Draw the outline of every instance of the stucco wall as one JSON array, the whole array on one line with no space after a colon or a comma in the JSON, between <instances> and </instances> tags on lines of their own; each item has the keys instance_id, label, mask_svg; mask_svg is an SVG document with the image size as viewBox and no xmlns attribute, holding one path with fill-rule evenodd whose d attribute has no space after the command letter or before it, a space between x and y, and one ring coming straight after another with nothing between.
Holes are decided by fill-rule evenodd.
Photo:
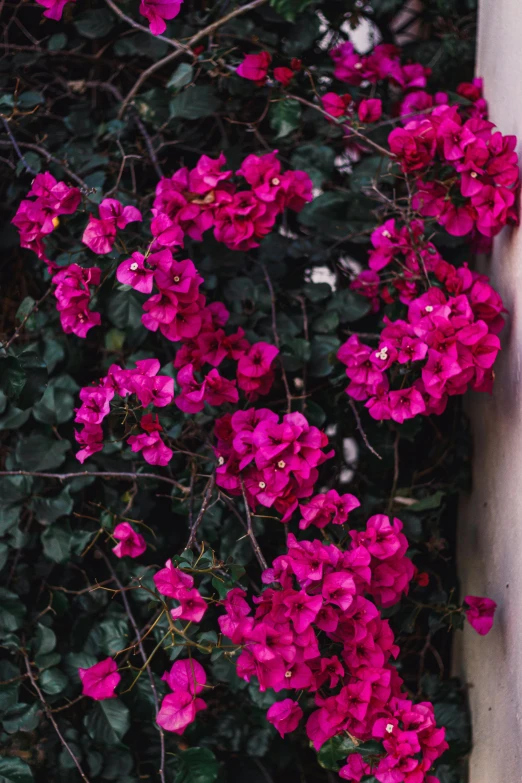
<instances>
[{"instance_id":1,"label":"stucco wall","mask_svg":"<svg viewBox=\"0 0 522 783\"><path fill-rule=\"evenodd\" d=\"M508 229L495 239L493 256L483 267L501 294L509 311L509 321L502 338L502 350L496 369L496 381L493 396L474 394L468 401L474 435L473 488L471 496L463 499L459 529L459 560L462 594L488 595L499 604L494 630L484 639L467 628L458 645L456 667L468 684L473 726L474 744L470 767L470 783L520 783L522 778L522 230ZM477 74L484 77L491 118L503 132L515 134L522 140L522 0L480 0ZM522 154L522 146L519 142L518 153Z\"/></svg>"}]
</instances>

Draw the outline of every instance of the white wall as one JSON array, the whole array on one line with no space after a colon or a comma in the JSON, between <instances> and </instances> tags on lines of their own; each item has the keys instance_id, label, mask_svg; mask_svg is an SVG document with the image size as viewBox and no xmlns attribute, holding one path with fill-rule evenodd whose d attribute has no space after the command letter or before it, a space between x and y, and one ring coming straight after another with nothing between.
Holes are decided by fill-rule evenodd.
<instances>
[{"instance_id":1,"label":"white wall","mask_svg":"<svg viewBox=\"0 0 522 783\"><path fill-rule=\"evenodd\" d=\"M458 643L456 667L469 687L474 743L470 766L470 783L520 783L522 779L522 230L506 229L494 242L493 257L485 262L483 271L491 275L493 284L500 292L509 311L508 324L502 336L502 350L495 370L496 380L493 396L473 394L468 401L474 440L472 496L463 498L459 531L459 560L462 594L486 595L496 600L499 606L493 631L486 637L479 637L468 627ZM522 0L481 0L479 12L479 40L477 74L484 77L491 118L503 133L516 134L522 141ZM518 153L522 154L522 146L519 142Z\"/></svg>"}]
</instances>

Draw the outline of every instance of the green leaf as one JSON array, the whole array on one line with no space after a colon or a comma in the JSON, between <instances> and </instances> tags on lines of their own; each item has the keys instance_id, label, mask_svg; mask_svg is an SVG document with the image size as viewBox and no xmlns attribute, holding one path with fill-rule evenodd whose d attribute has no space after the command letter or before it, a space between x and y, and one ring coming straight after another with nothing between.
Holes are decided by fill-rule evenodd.
<instances>
[{"instance_id":1,"label":"green leaf","mask_svg":"<svg viewBox=\"0 0 522 783\"><path fill-rule=\"evenodd\" d=\"M49 695L56 695L62 692L66 687L68 683L68 680L65 674L59 669L54 667L42 671L39 679L42 690Z\"/></svg>"},{"instance_id":2,"label":"green leaf","mask_svg":"<svg viewBox=\"0 0 522 783\"><path fill-rule=\"evenodd\" d=\"M321 187L326 180L330 179L334 172L335 166L335 150L329 146L314 144L305 144L298 147L291 157L291 164L293 168L306 171L312 179L314 186Z\"/></svg>"},{"instance_id":3,"label":"green leaf","mask_svg":"<svg viewBox=\"0 0 522 783\"><path fill-rule=\"evenodd\" d=\"M56 645L56 635L52 629L40 623L38 623L33 646L34 647L35 655L45 655L53 651Z\"/></svg>"},{"instance_id":4,"label":"green leaf","mask_svg":"<svg viewBox=\"0 0 522 783\"><path fill-rule=\"evenodd\" d=\"M337 735L326 742L321 748L317 757L320 766L327 770L338 771L341 761L344 761L349 754L356 751L359 747L347 736Z\"/></svg>"},{"instance_id":5,"label":"green leaf","mask_svg":"<svg viewBox=\"0 0 522 783\"><path fill-rule=\"evenodd\" d=\"M40 719L39 715L41 708L39 702L35 702L31 705L20 702L6 712L2 719L2 725L6 732L10 734L14 734L20 731L31 732L38 726Z\"/></svg>"},{"instance_id":6,"label":"green leaf","mask_svg":"<svg viewBox=\"0 0 522 783\"><path fill-rule=\"evenodd\" d=\"M273 104L270 111L270 125L276 134L275 139L281 139L287 136L299 127L301 116L301 105L296 101L292 99L286 99Z\"/></svg>"},{"instance_id":7,"label":"green leaf","mask_svg":"<svg viewBox=\"0 0 522 783\"><path fill-rule=\"evenodd\" d=\"M27 763L16 757L9 757L5 756L0 758L0 783L8 782L9 783L33 783L34 780L32 772Z\"/></svg>"},{"instance_id":8,"label":"green leaf","mask_svg":"<svg viewBox=\"0 0 522 783\"><path fill-rule=\"evenodd\" d=\"M188 88L171 100L169 105L171 118L194 120L210 116L220 109L221 102L212 85L203 85Z\"/></svg>"},{"instance_id":9,"label":"green leaf","mask_svg":"<svg viewBox=\"0 0 522 783\"><path fill-rule=\"evenodd\" d=\"M114 16L106 9L98 8L84 11L75 18L74 25L79 34L84 37L93 40L102 38L110 32L114 24Z\"/></svg>"},{"instance_id":10,"label":"green leaf","mask_svg":"<svg viewBox=\"0 0 522 783\"><path fill-rule=\"evenodd\" d=\"M298 217L300 223L316 232L323 233L332 238L339 239L350 238L351 241L367 241L367 236L362 233L373 228L375 220L372 214L375 204L372 200L363 196L350 193L328 192L322 194L306 205Z\"/></svg>"},{"instance_id":11,"label":"green leaf","mask_svg":"<svg viewBox=\"0 0 522 783\"><path fill-rule=\"evenodd\" d=\"M189 84L193 80L194 69L189 63L182 63L177 68L172 75L167 83L167 88L179 89Z\"/></svg>"},{"instance_id":12,"label":"green leaf","mask_svg":"<svg viewBox=\"0 0 522 783\"><path fill-rule=\"evenodd\" d=\"M211 750L207 748L195 747L182 752L178 755L179 763L178 771L175 779L175 783L213 783L217 778L219 771L219 767L218 762Z\"/></svg>"},{"instance_id":13,"label":"green leaf","mask_svg":"<svg viewBox=\"0 0 522 783\"><path fill-rule=\"evenodd\" d=\"M26 607L14 593L4 588L0 588L0 630L4 632L9 632L14 631L21 627L24 618L26 613Z\"/></svg>"},{"instance_id":14,"label":"green leaf","mask_svg":"<svg viewBox=\"0 0 522 783\"><path fill-rule=\"evenodd\" d=\"M35 514L36 518L40 524L49 525L53 523L59 518L67 515L71 513L73 506L73 500L70 494L70 487L66 486L57 496L50 498L34 497L31 502L31 506Z\"/></svg>"},{"instance_id":15,"label":"green leaf","mask_svg":"<svg viewBox=\"0 0 522 783\"><path fill-rule=\"evenodd\" d=\"M296 21L297 14L302 12L312 4L315 0L270 0L270 5L286 20L292 22Z\"/></svg>"},{"instance_id":16,"label":"green leaf","mask_svg":"<svg viewBox=\"0 0 522 783\"><path fill-rule=\"evenodd\" d=\"M72 538L72 532L68 522L53 524L45 530L41 537L44 554L52 561L58 563L64 563L69 559L71 550Z\"/></svg>"},{"instance_id":17,"label":"green leaf","mask_svg":"<svg viewBox=\"0 0 522 783\"><path fill-rule=\"evenodd\" d=\"M24 437L17 443L15 454L18 465L25 470L30 471L44 471L54 469L62 465L65 460L65 456L71 446L68 440L53 440L47 436L35 431Z\"/></svg>"},{"instance_id":18,"label":"green leaf","mask_svg":"<svg viewBox=\"0 0 522 783\"><path fill-rule=\"evenodd\" d=\"M440 506L445 495L445 492L439 490L431 495L428 496L420 500L408 507L408 511L420 511L431 510L439 507Z\"/></svg>"},{"instance_id":19,"label":"green leaf","mask_svg":"<svg viewBox=\"0 0 522 783\"><path fill-rule=\"evenodd\" d=\"M108 699L96 703L93 708L84 719L85 726L90 737L95 741L101 744L108 745L118 745L130 727L129 710L119 699Z\"/></svg>"}]
</instances>

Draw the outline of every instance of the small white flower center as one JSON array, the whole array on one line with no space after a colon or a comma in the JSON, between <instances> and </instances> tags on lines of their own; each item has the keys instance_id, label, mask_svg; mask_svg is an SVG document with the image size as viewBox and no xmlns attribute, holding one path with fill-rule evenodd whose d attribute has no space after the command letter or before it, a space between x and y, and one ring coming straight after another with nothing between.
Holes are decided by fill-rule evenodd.
<instances>
[{"instance_id":1,"label":"small white flower center","mask_svg":"<svg viewBox=\"0 0 522 783\"><path fill-rule=\"evenodd\" d=\"M388 230L384 230L382 233L382 236L386 238L391 238L391 234Z\"/></svg>"},{"instance_id":2,"label":"small white flower center","mask_svg":"<svg viewBox=\"0 0 522 783\"><path fill-rule=\"evenodd\" d=\"M478 177L478 173L474 171L473 170L470 174L471 178L475 179L476 178Z\"/></svg>"},{"instance_id":3,"label":"small white flower center","mask_svg":"<svg viewBox=\"0 0 522 783\"><path fill-rule=\"evenodd\" d=\"M394 728L393 724L390 723L386 725L386 732L390 734L392 733Z\"/></svg>"},{"instance_id":4,"label":"small white flower center","mask_svg":"<svg viewBox=\"0 0 522 783\"><path fill-rule=\"evenodd\" d=\"M433 306L429 305L425 307L425 311L428 313L431 313L433 310L434 309Z\"/></svg>"},{"instance_id":5,"label":"small white flower center","mask_svg":"<svg viewBox=\"0 0 522 783\"><path fill-rule=\"evenodd\" d=\"M218 465L223 465L225 461L223 456L220 456L218 459Z\"/></svg>"},{"instance_id":6,"label":"small white flower center","mask_svg":"<svg viewBox=\"0 0 522 783\"><path fill-rule=\"evenodd\" d=\"M384 346L381 350L376 352L375 356L379 359L385 361L388 357L388 350L387 346Z\"/></svg>"},{"instance_id":7,"label":"small white flower center","mask_svg":"<svg viewBox=\"0 0 522 783\"><path fill-rule=\"evenodd\" d=\"M273 186L277 186L280 185L280 179L276 177L274 177L271 181L271 185Z\"/></svg>"},{"instance_id":8,"label":"small white flower center","mask_svg":"<svg viewBox=\"0 0 522 783\"><path fill-rule=\"evenodd\" d=\"M137 270L139 265L138 264L137 262L133 262L130 266L130 270L132 271L136 271Z\"/></svg>"},{"instance_id":9,"label":"small white flower center","mask_svg":"<svg viewBox=\"0 0 522 783\"><path fill-rule=\"evenodd\" d=\"M288 679L292 677L292 672L289 670L288 669L285 673L285 678L289 678Z\"/></svg>"},{"instance_id":10,"label":"small white flower center","mask_svg":"<svg viewBox=\"0 0 522 783\"><path fill-rule=\"evenodd\" d=\"M362 69L363 65L361 62L359 62L354 65L354 68L358 70Z\"/></svg>"},{"instance_id":11,"label":"small white flower center","mask_svg":"<svg viewBox=\"0 0 522 783\"><path fill-rule=\"evenodd\" d=\"M264 481L260 481L258 485L260 489L262 489L266 488L266 483Z\"/></svg>"},{"instance_id":12,"label":"small white flower center","mask_svg":"<svg viewBox=\"0 0 522 783\"><path fill-rule=\"evenodd\" d=\"M281 469L284 469L286 466L286 464L284 460L280 460L278 463L278 467Z\"/></svg>"},{"instance_id":13,"label":"small white flower center","mask_svg":"<svg viewBox=\"0 0 522 783\"><path fill-rule=\"evenodd\" d=\"M175 276L173 279L175 283L178 283L180 281L180 277L179 276Z\"/></svg>"}]
</instances>

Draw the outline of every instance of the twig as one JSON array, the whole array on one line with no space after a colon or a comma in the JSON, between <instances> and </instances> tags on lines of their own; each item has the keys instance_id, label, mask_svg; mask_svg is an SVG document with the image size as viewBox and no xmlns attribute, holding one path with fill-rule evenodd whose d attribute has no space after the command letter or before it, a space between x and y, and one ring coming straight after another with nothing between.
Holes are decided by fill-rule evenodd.
<instances>
[{"instance_id":1,"label":"twig","mask_svg":"<svg viewBox=\"0 0 522 783\"><path fill-rule=\"evenodd\" d=\"M44 698L31 670L31 665L28 657L24 650L23 654L27 673L33 687L36 692L46 714L48 718L51 722L62 744L72 759L80 775L85 783L89 783L89 781L81 766L79 761L63 736L51 711Z\"/></svg>"},{"instance_id":2,"label":"twig","mask_svg":"<svg viewBox=\"0 0 522 783\"><path fill-rule=\"evenodd\" d=\"M38 145L31 143L20 142L20 147L38 152L41 156L45 158L47 162L52 162L61 167L71 179L87 191L90 190L89 186L78 176L62 161L55 157L44 148ZM0 147L9 147L14 146L12 143L13 139L12 134L7 133L11 137L11 142L0 141ZM34 176L36 173L32 168L28 167L28 169Z\"/></svg>"},{"instance_id":3,"label":"twig","mask_svg":"<svg viewBox=\"0 0 522 783\"><path fill-rule=\"evenodd\" d=\"M193 524L191 525L189 538L187 542L186 549L191 549L194 544L195 544L196 540L197 531L204 515L208 507L214 486L215 479L215 475L213 472L207 484L200 510Z\"/></svg>"},{"instance_id":4,"label":"twig","mask_svg":"<svg viewBox=\"0 0 522 783\"><path fill-rule=\"evenodd\" d=\"M253 530L251 513L246 494L243 479L240 477L240 481L247 519L247 534L250 539L256 557L262 569L265 570L269 567L263 555L256 538Z\"/></svg>"},{"instance_id":5,"label":"twig","mask_svg":"<svg viewBox=\"0 0 522 783\"><path fill-rule=\"evenodd\" d=\"M390 151L375 142L362 133L355 129L350 125L346 125L346 123L330 114L318 105L298 96L292 94L286 93L286 97L292 99L317 111L338 125L342 125L347 127L351 134L359 138L379 152L383 155L390 158L395 159L396 156Z\"/></svg>"},{"instance_id":6,"label":"twig","mask_svg":"<svg viewBox=\"0 0 522 783\"><path fill-rule=\"evenodd\" d=\"M190 38L186 45L189 50L199 41L208 35L211 35L214 31L234 18L257 8L264 4L268 0L252 0L254 1L238 8L204 28ZM186 50L177 50L154 63L142 73L126 96L119 111L118 118L121 119L125 112L129 103L134 97L144 82L155 72L176 59L183 54Z\"/></svg>"},{"instance_id":7,"label":"twig","mask_svg":"<svg viewBox=\"0 0 522 783\"><path fill-rule=\"evenodd\" d=\"M366 446L370 452L374 454L377 458L382 460L382 457L370 444L363 428L357 408L353 400L349 399L349 404L356 420L356 425L359 432Z\"/></svg>"},{"instance_id":8,"label":"twig","mask_svg":"<svg viewBox=\"0 0 522 783\"><path fill-rule=\"evenodd\" d=\"M50 286L42 297L37 301L35 303L23 319L9 340L2 346L4 350L7 350L11 345L18 337L31 315L37 311L41 303L49 296L52 291L52 286Z\"/></svg>"},{"instance_id":9,"label":"twig","mask_svg":"<svg viewBox=\"0 0 522 783\"><path fill-rule=\"evenodd\" d=\"M11 130L8 122L6 118L2 116L2 121L5 128L6 132L9 137L11 144L20 160L23 164L26 170L34 176L38 173L28 164L28 163L20 149L20 148Z\"/></svg>"},{"instance_id":10,"label":"twig","mask_svg":"<svg viewBox=\"0 0 522 783\"><path fill-rule=\"evenodd\" d=\"M130 480L135 480L139 478L144 478L162 481L170 484L181 490L185 495L190 490L185 486L173 479L153 473L112 472L96 471L86 471L62 474L58 473L54 473L36 472L19 470L17 471L0 471L0 476L30 476L44 478L52 478L60 480L64 480L87 477L114 478L118 478Z\"/></svg>"},{"instance_id":11,"label":"twig","mask_svg":"<svg viewBox=\"0 0 522 783\"><path fill-rule=\"evenodd\" d=\"M271 299L272 329L276 346L280 349L280 340L277 327L277 319L275 294L272 282L265 265L261 263L261 265L270 295ZM292 397L286 373L281 357L279 357L282 374L283 382L285 389L287 401L287 412L291 414L292 406Z\"/></svg>"},{"instance_id":12,"label":"twig","mask_svg":"<svg viewBox=\"0 0 522 783\"><path fill-rule=\"evenodd\" d=\"M97 550L105 562L113 580L120 590L125 610L136 636L138 648L149 678L155 706L156 710L156 715L159 711L159 700L153 674L148 663L148 659L143 644L138 626L132 612L125 589L116 574L108 557L101 550ZM160 726L156 723L156 727L160 736L160 765L159 774L161 782L165 783L165 743L164 732Z\"/></svg>"}]
</instances>

